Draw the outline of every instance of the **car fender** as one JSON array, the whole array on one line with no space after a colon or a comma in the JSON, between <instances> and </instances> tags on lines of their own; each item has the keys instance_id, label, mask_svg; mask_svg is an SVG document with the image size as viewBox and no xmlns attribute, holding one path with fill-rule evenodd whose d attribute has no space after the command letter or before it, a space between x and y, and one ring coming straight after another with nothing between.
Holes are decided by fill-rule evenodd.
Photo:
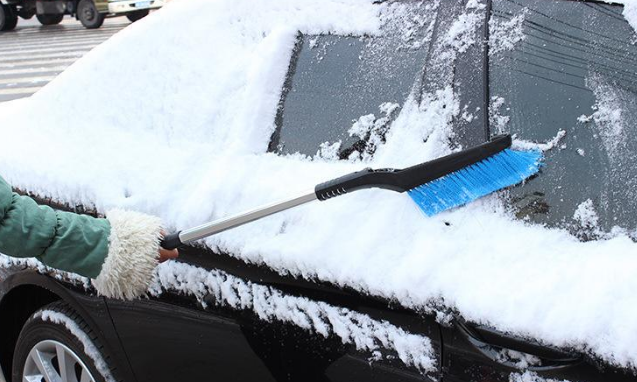
<instances>
[{"instance_id":1,"label":"car fender","mask_svg":"<svg viewBox=\"0 0 637 382\"><path fill-rule=\"evenodd\" d=\"M0 274L0 322L5 322L8 309L2 309L7 303L8 297L22 288L40 288L46 293L55 295L58 299L67 303L75 310L99 338L100 342L105 346L106 350L116 364L119 375L125 381L136 381L129 364L128 359L121 345L104 298L96 295L93 291L86 291L84 287L61 281L50 275L41 273L33 269L14 270L5 268L1 271L5 275ZM2 368L6 374L9 369L8 365L3 364L8 361L3 358Z\"/></svg>"}]
</instances>

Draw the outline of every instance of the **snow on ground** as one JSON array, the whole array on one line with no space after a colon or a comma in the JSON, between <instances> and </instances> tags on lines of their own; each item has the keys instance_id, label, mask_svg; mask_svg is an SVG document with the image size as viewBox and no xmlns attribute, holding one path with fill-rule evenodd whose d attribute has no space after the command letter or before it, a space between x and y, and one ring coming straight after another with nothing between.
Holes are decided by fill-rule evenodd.
<instances>
[{"instance_id":1,"label":"snow on ground","mask_svg":"<svg viewBox=\"0 0 637 382\"><path fill-rule=\"evenodd\" d=\"M31 98L0 105L0 133L5 142L0 153L0 172L12 185L64 202L96 206L101 212L118 206L160 215L169 229L182 229L294 194L327 179L365 167L402 167L450 153L451 121L464 107L450 85L449 66L440 60L440 88L404 104L385 141L365 163L295 155L283 157L265 153L297 30L305 33L382 34L382 15L393 10L392 5L373 4L371 0L277 0L258 2L243 0L175 0L163 9L119 33L91 52ZM430 310L439 304L461 313L466 319L553 345L580 349L617 365L637 367L637 245L627 236L620 233L606 240L582 242L564 230L546 228L513 219L496 195L432 218L425 218L407 196L370 189L322 203L317 202L207 239L205 244L252 263L264 264L284 274L326 281L390 299L417 310ZM465 13L447 32L446 44L433 49L446 61L476 42L476 14L485 7L482 1L470 1ZM163 265L179 273L179 264ZM534 380L527 374L520 381Z\"/></svg>"}]
</instances>

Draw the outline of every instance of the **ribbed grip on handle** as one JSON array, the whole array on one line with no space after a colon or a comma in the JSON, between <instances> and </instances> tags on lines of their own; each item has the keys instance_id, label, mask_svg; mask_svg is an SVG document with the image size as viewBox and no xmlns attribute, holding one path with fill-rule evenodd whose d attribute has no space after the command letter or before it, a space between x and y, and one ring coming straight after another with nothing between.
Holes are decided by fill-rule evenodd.
<instances>
[{"instance_id":1,"label":"ribbed grip on handle","mask_svg":"<svg viewBox=\"0 0 637 382\"><path fill-rule=\"evenodd\" d=\"M160 244L161 247L165 249L170 250L178 248L184 245L181 240L179 234L180 236L181 231L175 233L167 235L163 238Z\"/></svg>"},{"instance_id":2,"label":"ribbed grip on handle","mask_svg":"<svg viewBox=\"0 0 637 382\"><path fill-rule=\"evenodd\" d=\"M356 172L319 184L315 188L315 192L318 199L322 201L344 194L350 191L355 187L360 186L364 180L364 176L374 171L369 168Z\"/></svg>"},{"instance_id":3,"label":"ribbed grip on handle","mask_svg":"<svg viewBox=\"0 0 637 382\"><path fill-rule=\"evenodd\" d=\"M356 172L319 184L315 188L316 198L322 201L350 192L367 188L382 188L400 192L406 191L398 186L395 181L396 170L392 169L382 169L374 170L370 168Z\"/></svg>"}]
</instances>

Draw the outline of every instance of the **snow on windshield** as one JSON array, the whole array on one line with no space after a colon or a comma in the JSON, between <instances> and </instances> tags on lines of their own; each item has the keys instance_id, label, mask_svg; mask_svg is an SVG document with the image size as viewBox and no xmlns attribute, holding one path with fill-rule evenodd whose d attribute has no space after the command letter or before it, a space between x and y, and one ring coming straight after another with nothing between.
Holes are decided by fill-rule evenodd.
<instances>
[{"instance_id":1,"label":"snow on windshield","mask_svg":"<svg viewBox=\"0 0 637 382\"><path fill-rule=\"evenodd\" d=\"M91 52L31 98L0 105L0 132L5 143L0 153L0 173L15 186L64 202L96 206L101 211L118 206L160 215L169 229L182 229L289 196L330 178L365 167L403 167L452 152L453 131L450 122L465 109L452 82L450 62L469 45L479 43L477 14L484 11L484 1L470 1L459 19L448 29L441 45L432 48L439 56L437 87L417 100L412 98L403 107L374 156L363 163L293 155L281 156L265 153L297 33L357 35L382 33L382 12L391 12L392 4L373 4L371 0L282 0L263 2L228 0L175 0L158 12L130 26ZM622 232L605 240L582 242L564 230L529 224L512 217L497 196L487 197L468 206L426 219L407 196L376 190L368 190L293 210L207 239L205 245L249 262L265 265L284 274L329 282L400 302L404 306L422 310L457 311L467 319L548 344L579 349L617 365L637 367L637 245ZM162 264L160 273L180 272L177 263ZM179 290L184 281L161 286Z\"/></svg>"},{"instance_id":2,"label":"snow on windshield","mask_svg":"<svg viewBox=\"0 0 637 382\"><path fill-rule=\"evenodd\" d=\"M523 11L517 14L507 21L502 21L492 17L489 21L489 46L492 47L489 52L490 55L494 55L505 50L512 50L516 44L525 39L525 35L523 31L523 25L528 9L523 9Z\"/></svg>"},{"instance_id":3,"label":"snow on windshield","mask_svg":"<svg viewBox=\"0 0 637 382\"><path fill-rule=\"evenodd\" d=\"M610 2L624 4L624 9L623 14L626 19L633 28L637 31L637 1L633 0L618 0L616 1L607 1Z\"/></svg>"},{"instance_id":4,"label":"snow on windshield","mask_svg":"<svg viewBox=\"0 0 637 382\"><path fill-rule=\"evenodd\" d=\"M591 119L595 121L598 128L598 133L602 141L610 160L615 162L621 159L621 154L627 154L622 149L626 144L626 123L625 118L622 118L624 100L632 100L632 91L621 89L612 85L609 81L605 81L600 74L594 73L587 78L587 86L593 90L597 101L593 107L595 111L590 116L582 115L578 121L581 122L589 122Z\"/></svg>"}]
</instances>

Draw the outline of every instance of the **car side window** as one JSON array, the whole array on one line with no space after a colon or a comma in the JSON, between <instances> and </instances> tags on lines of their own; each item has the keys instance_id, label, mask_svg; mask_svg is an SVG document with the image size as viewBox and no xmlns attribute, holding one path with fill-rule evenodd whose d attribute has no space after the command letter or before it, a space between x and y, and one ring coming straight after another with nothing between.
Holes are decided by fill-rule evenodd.
<instances>
[{"instance_id":1,"label":"car side window","mask_svg":"<svg viewBox=\"0 0 637 382\"><path fill-rule=\"evenodd\" d=\"M507 132L515 134L519 145L546 149L546 165L541 174L526 185L512 191L512 199L519 217L540 223L570 228L584 240L605 237L613 229L621 229L633 234L637 229L637 166L633 166L637 153L637 35L622 15L623 6L602 3L558 0L494 0L490 22L489 60L490 130L492 134ZM546 142L538 147L530 142Z\"/></svg>"},{"instance_id":2,"label":"car side window","mask_svg":"<svg viewBox=\"0 0 637 382\"><path fill-rule=\"evenodd\" d=\"M372 155L376 145L382 141L390 123L403 105L417 81L427 54L437 8L426 2L394 2L386 6L381 33L376 36L300 35L294 52L276 121L277 128L270 145L270 151L285 154L299 153L310 156L316 155L339 159Z\"/></svg>"}]
</instances>

